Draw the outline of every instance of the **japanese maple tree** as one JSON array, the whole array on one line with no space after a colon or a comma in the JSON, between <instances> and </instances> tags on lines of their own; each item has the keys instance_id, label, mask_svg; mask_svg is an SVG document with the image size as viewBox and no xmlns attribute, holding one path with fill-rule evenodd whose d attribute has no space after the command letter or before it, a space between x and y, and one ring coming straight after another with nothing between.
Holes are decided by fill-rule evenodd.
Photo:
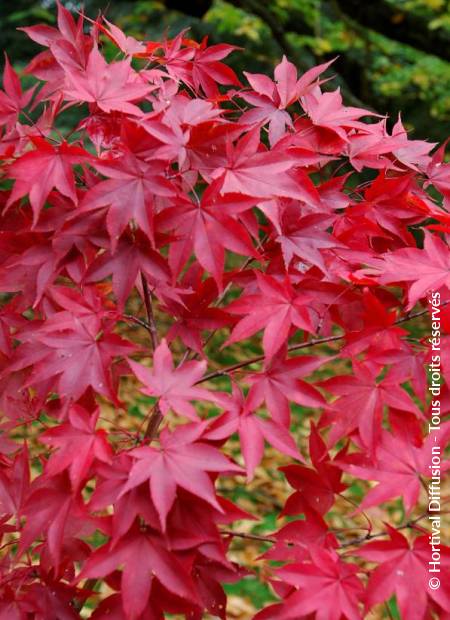
<instances>
[{"instance_id":1,"label":"japanese maple tree","mask_svg":"<svg viewBox=\"0 0 450 620\"><path fill-rule=\"evenodd\" d=\"M137 40L104 19L73 15L59 3L57 25L22 28L42 49L23 71L31 88L25 88L6 55L0 97L0 620L160 620L171 614L191 619L227 618L227 584L258 577L270 586L273 602L254 612L259 619L359 620L374 612L408 620L450 619L450 548L440 545L440 589L428 586L429 530L426 496L433 444L439 436L442 477L450 465L443 453L450 440L450 395L441 385L439 435L430 434L430 419L436 427L436 406L427 383L427 366L434 358L427 313L439 316L442 377L450 382L450 325L450 164L445 163L445 147L409 137L403 125L367 109L345 106L339 90L332 87L332 62L302 74L284 57L270 76L246 72L240 77L225 63L234 46L192 41L186 32L159 41ZM284 495L275 531L251 529L263 515L256 497L251 510L229 489L246 487L266 466L268 453L279 468L264 479L283 481ZM259 545L261 571L239 560L235 543Z\"/></svg>"}]
</instances>

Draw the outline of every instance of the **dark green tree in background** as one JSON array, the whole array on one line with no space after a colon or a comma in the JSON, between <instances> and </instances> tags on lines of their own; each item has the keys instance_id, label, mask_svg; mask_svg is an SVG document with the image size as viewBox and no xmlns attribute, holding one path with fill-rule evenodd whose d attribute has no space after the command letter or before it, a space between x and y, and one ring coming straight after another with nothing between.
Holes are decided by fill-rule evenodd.
<instances>
[{"instance_id":1,"label":"dark green tree in background","mask_svg":"<svg viewBox=\"0 0 450 620\"><path fill-rule=\"evenodd\" d=\"M415 130L416 136L427 136L433 140L444 139L450 132L450 10L448 0L168 0L164 2L153 0L128 1L124 0L87 0L83 3L75 0L65 0L64 4L71 10L85 10L91 16L101 11L129 32L156 38L164 31L169 37L183 28L190 28L195 39L207 35L211 43L222 41L236 44L244 48L244 53L234 55L235 69L239 71L242 65L251 71L269 71L284 52L301 70L338 56L329 72L340 84L346 103L356 105L363 103L381 112L395 116L400 109L406 128ZM0 34L2 45L16 61L26 62L36 50L16 27L25 23L53 22L55 0L0 2Z\"/></svg>"}]
</instances>

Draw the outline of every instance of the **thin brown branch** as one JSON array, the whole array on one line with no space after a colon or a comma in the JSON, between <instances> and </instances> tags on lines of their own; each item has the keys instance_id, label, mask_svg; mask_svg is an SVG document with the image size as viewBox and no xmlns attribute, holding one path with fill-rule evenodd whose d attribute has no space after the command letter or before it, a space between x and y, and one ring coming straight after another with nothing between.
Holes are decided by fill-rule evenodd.
<instances>
[{"instance_id":1,"label":"thin brown branch","mask_svg":"<svg viewBox=\"0 0 450 620\"><path fill-rule=\"evenodd\" d=\"M273 543L274 544L278 541L274 536L259 535L238 531L224 529L219 531L220 533L227 536L231 536L254 541ZM343 548L361 544L375 538L379 538L390 534L386 531L373 533L368 532L363 536L354 539L349 541L345 541L341 543L340 548ZM398 531L406 529L413 528L417 522L427 516L426 512L415 519L395 528ZM282 541L287 543L291 542L294 543L295 541L284 540Z\"/></svg>"},{"instance_id":2,"label":"thin brown branch","mask_svg":"<svg viewBox=\"0 0 450 620\"><path fill-rule=\"evenodd\" d=\"M157 349L158 343L158 338L156 324L153 309L151 295L145 275L141 272L141 278L144 296L144 301L146 309L147 314L148 330L150 334L153 350Z\"/></svg>"},{"instance_id":3,"label":"thin brown branch","mask_svg":"<svg viewBox=\"0 0 450 620\"><path fill-rule=\"evenodd\" d=\"M133 322L139 325L149 331L150 331L150 326L145 320L141 319L140 318L130 314L122 314L123 318L128 321Z\"/></svg>"},{"instance_id":4,"label":"thin brown branch","mask_svg":"<svg viewBox=\"0 0 450 620\"><path fill-rule=\"evenodd\" d=\"M361 510L361 513L367 522L368 527L367 528L367 534L370 534L372 531L372 523L369 517L365 511ZM359 505L353 500L352 499L347 497L341 493L338 493L339 498L340 497L345 501L354 507L358 509Z\"/></svg>"},{"instance_id":5,"label":"thin brown branch","mask_svg":"<svg viewBox=\"0 0 450 620\"><path fill-rule=\"evenodd\" d=\"M265 359L265 355L262 354L223 368L209 373L203 376L197 383L201 383L235 371L255 363L261 362ZM345 338L347 334L341 334L339 335L331 336L318 339L312 339L305 342L288 346L288 351L291 352L327 343L341 340ZM424 315L428 313L428 308L414 313L410 313L394 322L394 325L401 324ZM450 301L446 301L441 304L441 307L448 305Z\"/></svg>"},{"instance_id":6,"label":"thin brown branch","mask_svg":"<svg viewBox=\"0 0 450 620\"><path fill-rule=\"evenodd\" d=\"M257 362L263 361L265 358L264 354L254 357L207 374L196 383L200 383L229 373ZM325 343L339 340L344 338L344 335L337 335L319 339L315 339L289 346L287 351L294 351Z\"/></svg>"},{"instance_id":7,"label":"thin brown branch","mask_svg":"<svg viewBox=\"0 0 450 620\"><path fill-rule=\"evenodd\" d=\"M424 315L428 313L428 308L424 309L415 313L409 313L404 317L396 321L394 324L400 324L408 321L414 318L416 318ZM446 301L441 304L441 307L447 306L450 302L450 301Z\"/></svg>"},{"instance_id":8,"label":"thin brown branch","mask_svg":"<svg viewBox=\"0 0 450 620\"><path fill-rule=\"evenodd\" d=\"M144 438L150 442L154 439L158 431L160 425L162 421L163 417L159 404L160 403L156 403L151 411L151 414L148 421L144 435Z\"/></svg>"},{"instance_id":9,"label":"thin brown branch","mask_svg":"<svg viewBox=\"0 0 450 620\"><path fill-rule=\"evenodd\" d=\"M252 534L248 533L224 529L219 532L224 535L242 538L245 539L257 541L264 542L276 543L278 541L274 538L269 536L259 535Z\"/></svg>"},{"instance_id":10,"label":"thin brown branch","mask_svg":"<svg viewBox=\"0 0 450 620\"><path fill-rule=\"evenodd\" d=\"M153 309L151 293L145 275L141 272L141 278L143 290L145 307L146 306L148 330L150 334L153 352L155 351L158 345L158 337L155 318ZM145 439L151 442L157 434L158 430L163 418L163 416L158 402L152 407L144 435Z\"/></svg>"},{"instance_id":11,"label":"thin brown branch","mask_svg":"<svg viewBox=\"0 0 450 620\"><path fill-rule=\"evenodd\" d=\"M345 541L340 544L340 548L355 546L367 541L378 538L388 535L388 532L378 532L373 534L367 531L367 534L349 541ZM402 525L395 528L394 529L398 531L413 528L417 522L426 517L428 513L426 512L413 520L409 520L408 522Z\"/></svg>"}]
</instances>

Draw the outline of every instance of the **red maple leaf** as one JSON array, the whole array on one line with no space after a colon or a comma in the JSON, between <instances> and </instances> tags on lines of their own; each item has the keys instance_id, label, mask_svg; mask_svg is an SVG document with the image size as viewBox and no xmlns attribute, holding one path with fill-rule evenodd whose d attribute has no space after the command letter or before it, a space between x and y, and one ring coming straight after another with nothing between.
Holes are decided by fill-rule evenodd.
<instances>
[{"instance_id":1,"label":"red maple leaf","mask_svg":"<svg viewBox=\"0 0 450 620\"><path fill-rule=\"evenodd\" d=\"M118 403L111 376L111 361L119 355L126 355L136 350L135 346L112 333L112 326L104 323L96 314L86 315L82 319L68 312L63 311L53 314L40 328L21 334L22 345L15 350L15 355L7 371L11 372L32 366L32 372L27 382L27 387L51 379L55 390L62 397L78 400L88 387Z\"/></svg>"},{"instance_id":2,"label":"red maple leaf","mask_svg":"<svg viewBox=\"0 0 450 620\"><path fill-rule=\"evenodd\" d=\"M201 266L212 275L221 290L223 278L225 258L225 248L241 255L250 256L256 259L261 257L253 247L250 235L243 224L228 214L230 212L250 209L256 200L234 194L219 196L214 186L210 186L204 193L199 204L195 204L187 200L183 205L179 204L172 209L168 209L164 215L166 223L168 217L170 226L174 227L175 233L179 239L172 243L169 256L169 261L175 273L179 273L181 269L190 257L193 250Z\"/></svg>"},{"instance_id":3,"label":"red maple leaf","mask_svg":"<svg viewBox=\"0 0 450 620\"><path fill-rule=\"evenodd\" d=\"M117 26L109 21L102 15L102 21L107 24L107 28L98 20L95 21L89 20L107 36L125 55L130 56L128 55L138 56L145 51L146 47L144 43L137 41L133 36L128 36Z\"/></svg>"},{"instance_id":4,"label":"red maple leaf","mask_svg":"<svg viewBox=\"0 0 450 620\"><path fill-rule=\"evenodd\" d=\"M330 235L326 230L335 218L326 214L318 213L314 213L301 217L297 217L293 222L284 221L275 240L280 244L286 268L288 268L295 256L305 263L316 266L324 272L326 272L325 263L321 251L332 248L339 248L342 244Z\"/></svg>"},{"instance_id":5,"label":"red maple leaf","mask_svg":"<svg viewBox=\"0 0 450 620\"><path fill-rule=\"evenodd\" d=\"M429 564L431 557L429 539L428 535L417 537L412 544L399 532L390 526L386 525L390 540L386 541L376 541L368 543L355 553L359 556L370 561L377 562L378 566L371 572L365 601L367 611L376 604L387 600L395 593L402 618L410 620L422 620L426 617L427 599L431 598L444 612L450 612L450 589L449 585L450 569L450 549L442 546L441 586L435 590L427 586L431 575L429 571Z\"/></svg>"},{"instance_id":6,"label":"red maple leaf","mask_svg":"<svg viewBox=\"0 0 450 620\"><path fill-rule=\"evenodd\" d=\"M19 556L32 545L41 535L45 535L46 547L57 568L61 560L65 542L75 537L78 532L83 531L86 535L93 532L99 525L99 520L94 519L88 514L79 494L74 495L68 477L64 473L50 477L39 477L34 480L30 488L21 510L21 515L26 516L26 523L21 532L19 551Z\"/></svg>"},{"instance_id":7,"label":"red maple leaf","mask_svg":"<svg viewBox=\"0 0 450 620\"><path fill-rule=\"evenodd\" d=\"M403 248L384 255L382 264L380 264L380 282L384 284L398 282L406 282L411 283L408 290L408 305L406 309L411 309L420 298L425 296L429 290L438 290L443 287L450 288L450 253L448 245L436 235L425 233L424 248Z\"/></svg>"},{"instance_id":8,"label":"red maple leaf","mask_svg":"<svg viewBox=\"0 0 450 620\"><path fill-rule=\"evenodd\" d=\"M264 400L274 420L283 425L288 427L290 418L289 401L308 407L322 407L325 403L323 397L312 385L300 379L316 370L330 359L328 358L315 356L301 356L285 359L286 351L282 348L271 361L266 363L262 372L247 375L246 380L251 386L248 396L249 408L254 409L260 406Z\"/></svg>"},{"instance_id":9,"label":"red maple leaf","mask_svg":"<svg viewBox=\"0 0 450 620\"><path fill-rule=\"evenodd\" d=\"M292 119L285 109L312 89L320 74L324 72L333 61L319 65L307 71L298 79L297 69L284 55L282 60L275 68L274 72L275 82L265 75L261 74L244 73L254 92L241 91L238 96L256 108L244 112L239 120L244 124L262 124L269 123L269 139L272 146L284 135L286 126L293 128Z\"/></svg>"},{"instance_id":10,"label":"red maple leaf","mask_svg":"<svg viewBox=\"0 0 450 620\"><path fill-rule=\"evenodd\" d=\"M96 423L100 412L98 408L92 415L78 405L74 405L69 409L68 422L46 431L40 435L40 441L58 449L50 458L46 466L46 473L52 476L67 469L74 489L78 489L88 474L92 464L95 460L110 463L112 455L112 449L106 438L106 432L102 429L96 431Z\"/></svg>"},{"instance_id":11,"label":"red maple leaf","mask_svg":"<svg viewBox=\"0 0 450 620\"><path fill-rule=\"evenodd\" d=\"M86 578L99 578L107 576L122 565L121 584L121 591L123 610L126 620L138 620L146 607L155 578L170 592L193 603L198 603L198 598L194 584L180 561L164 547L159 537L145 532L141 532L136 529L130 532L115 545L108 544L95 551L89 558L78 577L77 581Z\"/></svg>"},{"instance_id":12,"label":"red maple leaf","mask_svg":"<svg viewBox=\"0 0 450 620\"><path fill-rule=\"evenodd\" d=\"M302 99L302 105L315 126L334 132L342 140L347 141L347 129L362 129L367 131L367 126L358 120L363 116L374 115L366 109L354 107L347 107L342 105L342 97L339 89L332 92L320 92L319 88L305 95Z\"/></svg>"},{"instance_id":13,"label":"red maple leaf","mask_svg":"<svg viewBox=\"0 0 450 620\"><path fill-rule=\"evenodd\" d=\"M14 187L6 204L6 208L27 194L33 210L33 225L35 226L50 191L54 188L58 189L63 195L71 199L76 205L77 199L73 169L73 165L91 161L91 156L81 147L70 145L65 142L57 146L50 145L44 138L35 137L30 140L36 148L19 158L8 168L8 176L15 179Z\"/></svg>"},{"instance_id":14,"label":"red maple leaf","mask_svg":"<svg viewBox=\"0 0 450 620\"><path fill-rule=\"evenodd\" d=\"M154 236L153 227L154 196L161 196L170 197L175 195L175 190L171 183L164 176L166 165L163 161L154 161L150 164L136 158L130 153L126 153L122 158L108 162L96 161L94 165L98 171L110 178L100 182L95 185L86 193L81 204L79 213L87 212L107 206L106 227L111 238L113 252L116 246L117 241L130 221L134 220L145 234L152 240Z\"/></svg>"},{"instance_id":15,"label":"red maple leaf","mask_svg":"<svg viewBox=\"0 0 450 620\"><path fill-rule=\"evenodd\" d=\"M167 516L175 500L178 486L209 503L220 512L223 511L216 497L213 483L207 472L242 473L242 469L233 463L216 448L201 441L201 436L205 428L205 423L179 426L171 433L166 427L160 434L160 449L148 446L136 448L131 453L135 461L130 471L129 478L121 493L123 495L145 481L149 482L150 495L160 518L161 526L165 529Z\"/></svg>"},{"instance_id":16,"label":"red maple leaf","mask_svg":"<svg viewBox=\"0 0 450 620\"><path fill-rule=\"evenodd\" d=\"M290 157L286 152L268 151L262 148L259 137L259 130L253 130L239 140L234 148L229 141L227 148L227 154L228 162L221 167L213 171L210 176L217 181L221 193L239 193L249 196L261 198L271 198L275 196L282 196L304 200L305 194L300 184L296 183L295 179L286 173L296 165L295 156Z\"/></svg>"},{"instance_id":17,"label":"red maple leaf","mask_svg":"<svg viewBox=\"0 0 450 620\"><path fill-rule=\"evenodd\" d=\"M438 189L438 191L444 196L444 207L448 210L450 203L450 164L445 162L445 152L448 141L446 141L440 148L436 150L427 167L427 175L429 180L425 183L425 187L427 187L431 184Z\"/></svg>"},{"instance_id":18,"label":"red maple leaf","mask_svg":"<svg viewBox=\"0 0 450 620\"><path fill-rule=\"evenodd\" d=\"M246 467L248 481L253 478L255 468L260 464L264 454L264 445L265 441L279 451L300 461L304 460L288 427L274 420L261 418L255 413L249 401L244 399L243 393L233 386L233 393L232 398L227 405L227 410L224 414L213 420L211 427L205 435L210 440L222 440L229 437L236 431L239 435L242 453Z\"/></svg>"},{"instance_id":19,"label":"red maple leaf","mask_svg":"<svg viewBox=\"0 0 450 620\"><path fill-rule=\"evenodd\" d=\"M14 515L18 515L23 506L23 503L28 491L30 482L30 474L29 453L26 443L23 448L19 451L11 461L11 467L0 470L0 504L2 516L2 522L5 517L7 521ZM17 451L17 444L12 451Z\"/></svg>"},{"instance_id":20,"label":"red maple leaf","mask_svg":"<svg viewBox=\"0 0 450 620\"><path fill-rule=\"evenodd\" d=\"M344 104L340 92L321 92L327 63L301 74L284 56L271 75L246 73L250 88L244 88L226 61L234 46L193 41L182 31L172 39L142 43L103 18L74 17L58 0L57 27L38 25L24 31L44 49L24 69L40 86L26 91L6 58L0 99L0 443L0 618L7 620L30 618L71 620L90 613L94 620L161 620L168 615L198 620L207 614L225 620L228 612L225 587L247 575L234 551L236 544L264 545L262 572L280 600L257 615L257 619L358 620L374 613L373 605L397 606L405 620L450 619L450 550L441 544L441 590L426 590L437 520L430 538L421 525L421 486L436 486L435 448L439 442L441 475L450 469L444 453L450 437L450 389L445 385L428 390L427 365L433 358L432 381L450 380L449 204L450 180L444 145L432 155L433 143L410 139L399 117L391 132L388 119ZM236 484L225 477L259 473L249 492L265 477L267 444L283 456L277 482L294 488L278 511L283 524L269 535L266 520L252 531L237 522L254 518L223 497ZM408 520L394 524L410 541L390 527L359 535L354 507L382 510L393 517L402 497ZM435 335L409 323L428 312ZM119 332L149 343L138 347L120 337ZM111 590L95 602L91 579L98 580L95 590ZM130 388L147 395L134 403ZM425 308L404 315L418 301ZM119 57L110 59L111 43Z\"/></svg>"},{"instance_id":21,"label":"red maple leaf","mask_svg":"<svg viewBox=\"0 0 450 620\"><path fill-rule=\"evenodd\" d=\"M277 575L282 578L284 582L297 588L286 597L282 605L274 605L256 615L255 620L296 620L314 612L316 620L361 620L362 616L359 608L364 592L364 587L357 575L359 568L356 564L345 562L333 551L310 545L309 550L311 560L276 569Z\"/></svg>"},{"instance_id":22,"label":"red maple leaf","mask_svg":"<svg viewBox=\"0 0 450 620\"><path fill-rule=\"evenodd\" d=\"M300 465L288 465L280 468L289 483L296 491L288 498L282 513L289 515L297 515L309 509L316 511L322 515L326 514L334 504L335 494L340 493L348 487L341 482L342 470L339 465L339 459L345 455L346 448L339 452L334 459L330 457L325 444L318 432L314 424L312 424L309 440L309 451L314 469Z\"/></svg>"},{"instance_id":23,"label":"red maple leaf","mask_svg":"<svg viewBox=\"0 0 450 620\"><path fill-rule=\"evenodd\" d=\"M188 291L180 294L180 301L166 300L166 307L169 314L175 319L168 332L166 338L169 343L178 336L188 348L189 347L202 356L203 352L201 335L203 330L210 329L217 329L234 323L232 317L222 309L212 305L217 296L217 286L212 277L202 281L203 269L198 269L188 272L183 280L183 284L189 287Z\"/></svg>"},{"instance_id":24,"label":"red maple leaf","mask_svg":"<svg viewBox=\"0 0 450 620\"><path fill-rule=\"evenodd\" d=\"M35 86L23 93L19 77L12 67L6 54L5 55L5 64L3 74L3 85L4 91L0 91L0 125L12 126L16 121L21 110L29 104L34 92Z\"/></svg>"},{"instance_id":25,"label":"red maple leaf","mask_svg":"<svg viewBox=\"0 0 450 620\"><path fill-rule=\"evenodd\" d=\"M367 288L363 293L362 329L351 330L347 333L346 344L341 350L342 355L356 356L367 349L369 359L382 362L383 354L396 352L398 360L406 347L403 338L408 332L395 324L397 311L387 309L385 305ZM410 350L405 356L411 361ZM398 367L392 367L391 371L396 371Z\"/></svg>"},{"instance_id":26,"label":"red maple leaf","mask_svg":"<svg viewBox=\"0 0 450 620\"><path fill-rule=\"evenodd\" d=\"M311 298L308 294L297 293L288 279L280 282L271 276L256 271L257 283L261 293L245 295L227 306L227 312L240 315L248 315L238 322L225 344L231 344L249 337L264 327L263 345L267 361L271 359L287 341L292 326L311 332L314 332L307 304Z\"/></svg>"},{"instance_id":27,"label":"red maple leaf","mask_svg":"<svg viewBox=\"0 0 450 620\"><path fill-rule=\"evenodd\" d=\"M194 56L192 62L192 80L195 89L201 87L209 99L219 96L219 90L216 84L241 86L241 85L235 73L231 68L220 61L227 57L233 50L240 49L235 46L226 44L218 44L207 47L207 37L205 37L198 47L196 47Z\"/></svg>"},{"instance_id":28,"label":"red maple leaf","mask_svg":"<svg viewBox=\"0 0 450 620\"><path fill-rule=\"evenodd\" d=\"M108 64L94 45L89 55L86 68L82 70L68 66L65 67L65 74L66 84L63 90L64 98L69 101L94 103L105 112L118 111L137 116L142 114L141 109L132 103L143 98L152 91L152 86L144 81L132 68L129 61L125 60Z\"/></svg>"},{"instance_id":29,"label":"red maple leaf","mask_svg":"<svg viewBox=\"0 0 450 620\"><path fill-rule=\"evenodd\" d=\"M383 379L378 379L381 368L378 364L360 363L354 362L353 367L353 375L334 377L323 382L321 386L340 397L329 406L328 414L322 418L323 425L332 424L329 439L330 445L334 445L338 440L357 429L365 447L373 453L381 437L381 425L383 410L385 405L415 414L418 418L423 417L420 411L406 391L401 387L396 379L388 376Z\"/></svg>"},{"instance_id":30,"label":"red maple leaf","mask_svg":"<svg viewBox=\"0 0 450 620\"><path fill-rule=\"evenodd\" d=\"M159 398L159 406L163 414L167 413L170 409L193 420L198 419L195 409L188 401L195 400L204 400L221 402L220 394L195 386L204 375L206 368L206 361L186 361L175 369L173 364L172 355L164 338L155 351L153 358L153 366L152 370L129 359L129 363L136 376L146 387L141 392Z\"/></svg>"},{"instance_id":31,"label":"red maple leaf","mask_svg":"<svg viewBox=\"0 0 450 620\"><path fill-rule=\"evenodd\" d=\"M360 510L383 503L392 498L402 496L406 512L410 513L418 500L421 487L421 478L431 478L430 463L430 455L437 439L433 433L429 434L421 446L415 446L409 437L406 438L384 431L380 443L377 447L373 464L353 464L351 454L339 465L345 471L358 478L368 480L375 480L380 483L376 486L371 488L359 505ZM444 450L450 439L450 424L442 424L439 440L441 449ZM450 468L450 461L442 460L441 467L442 473Z\"/></svg>"},{"instance_id":32,"label":"red maple leaf","mask_svg":"<svg viewBox=\"0 0 450 620\"><path fill-rule=\"evenodd\" d=\"M140 272L145 275L149 283L153 286L160 282L168 283L169 277L169 269L161 255L152 249L147 238L138 230L133 235L125 234L120 238L114 252L109 250L97 256L95 260L91 263L84 277L85 282L97 282L112 274L113 290L118 301L119 308L123 308Z\"/></svg>"}]
</instances>

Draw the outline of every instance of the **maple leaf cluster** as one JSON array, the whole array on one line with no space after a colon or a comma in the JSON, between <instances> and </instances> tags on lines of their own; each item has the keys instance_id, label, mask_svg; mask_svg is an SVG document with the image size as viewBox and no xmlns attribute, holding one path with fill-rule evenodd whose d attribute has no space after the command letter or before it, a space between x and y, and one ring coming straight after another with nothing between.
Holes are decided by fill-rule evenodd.
<instances>
[{"instance_id":1,"label":"maple leaf cluster","mask_svg":"<svg viewBox=\"0 0 450 620\"><path fill-rule=\"evenodd\" d=\"M300 75L285 57L270 76L245 72L244 85L224 60L236 48L193 41L183 34L160 41L137 41L103 18L74 17L59 3L57 25L22 28L42 49L23 71L36 84L26 91L6 57L0 98L0 410L0 619L75 620L89 598L93 620L159 620L172 613L193 619L227 616L224 584L240 581L248 571L229 558L235 522L254 517L232 502L215 482L231 475L243 486L261 465L267 445L283 455L281 474L293 490L280 515L284 524L270 536L263 556L277 603L257 612L260 619L357 620L394 596L403 620L450 618L449 550L442 545L442 587L428 590L429 535L418 510L422 485L430 478L428 423L431 413L426 371L430 355L428 337L417 337L409 328L415 317L425 315L430 290L441 299L443 374L450 383L450 300L450 165L444 162L445 147L409 137L400 119L396 123L365 109L347 106L325 77L329 62ZM390 502L405 509L406 523L395 518L380 531L358 534L333 528L332 509L353 483L362 489L363 498L348 510L360 512ZM104 423L104 410L124 413L122 385L132 382L151 404L142 428L115 426L114 416ZM450 393L442 387L442 449L449 443ZM148 332L146 345L133 338L132 323ZM260 355L244 358L249 339L260 348ZM227 360L230 365L216 363L218 341ZM230 438L241 450L230 457Z\"/></svg>"}]
</instances>

